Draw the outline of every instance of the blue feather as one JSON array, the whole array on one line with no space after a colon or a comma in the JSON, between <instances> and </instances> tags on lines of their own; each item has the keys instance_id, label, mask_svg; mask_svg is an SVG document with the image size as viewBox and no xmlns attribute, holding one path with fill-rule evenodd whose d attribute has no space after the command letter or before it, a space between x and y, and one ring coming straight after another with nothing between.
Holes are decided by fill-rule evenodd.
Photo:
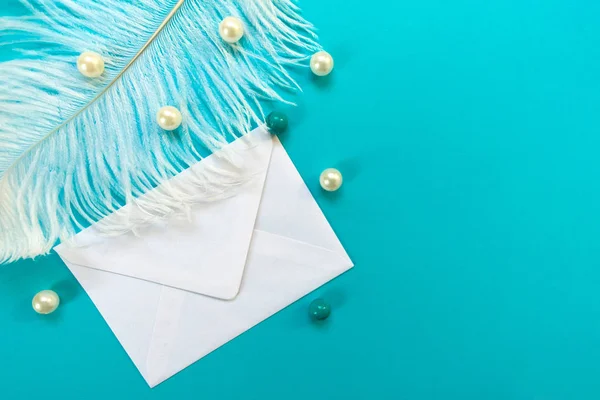
<instances>
[{"instance_id":1,"label":"blue feather","mask_svg":"<svg viewBox=\"0 0 600 400\"><path fill-rule=\"evenodd\" d=\"M227 140L249 131L263 120L261 101L285 101L278 92L298 88L286 68L306 64L307 56L319 49L312 26L303 19L292 0L66 0L23 0L31 16L0 18L0 44L19 51L19 57L0 62L0 263L47 253L58 240L66 240L85 225L98 221L127 204L133 204L144 218L134 218L127 214L104 221L104 230L111 234L125 232L156 219L183 212L194 203L220 197L240 182L243 171L238 175L217 171L193 179L194 191L187 187L167 187L150 202L138 201L139 196L226 144ZM104 74L98 79L85 78L76 70L76 58L84 50L102 54L106 67ZM239 16L245 26L245 36L239 44L229 45L219 37L218 24L227 15ZM182 111L184 123L176 132L164 132L155 121L156 110L165 105L173 105Z\"/></svg>"}]
</instances>

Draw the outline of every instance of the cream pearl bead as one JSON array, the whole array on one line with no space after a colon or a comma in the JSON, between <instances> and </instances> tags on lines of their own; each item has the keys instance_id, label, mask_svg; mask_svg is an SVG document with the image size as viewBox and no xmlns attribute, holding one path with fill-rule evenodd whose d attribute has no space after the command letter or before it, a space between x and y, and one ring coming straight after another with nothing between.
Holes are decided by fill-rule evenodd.
<instances>
[{"instance_id":1,"label":"cream pearl bead","mask_svg":"<svg viewBox=\"0 0 600 400\"><path fill-rule=\"evenodd\" d=\"M156 116L157 121L160 127L165 130L170 131L177 129L181 125L182 121L182 116L179 110L172 106L164 106L159 109Z\"/></svg>"},{"instance_id":2,"label":"cream pearl bead","mask_svg":"<svg viewBox=\"0 0 600 400\"><path fill-rule=\"evenodd\" d=\"M244 27L242 22L239 18L228 16L222 20L222 21L219 25L219 33L221 37L225 42L230 43L236 43L241 39L244 34Z\"/></svg>"},{"instance_id":3,"label":"cream pearl bead","mask_svg":"<svg viewBox=\"0 0 600 400\"><path fill-rule=\"evenodd\" d=\"M89 51L81 53L77 60L77 67L80 73L85 76L91 78L96 78L100 76L104 71L104 61L101 56L97 53Z\"/></svg>"},{"instance_id":4,"label":"cream pearl bead","mask_svg":"<svg viewBox=\"0 0 600 400\"><path fill-rule=\"evenodd\" d=\"M318 76L324 76L330 74L334 66L334 62L331 55L325 51L319 51L312 56L310 62L310 67L313 73Z\"/></svg>"},{"instance_id":5,"label":"cream pearl bead","mask_svg":"<svg viewBox=\"0 0 600 400\"><path fill-rule=\"evenodd\" d=\"M338 169L332 168L328 168L321 173L320 178L320 184L323 189L327 191L334 191L338 190L341 186L343 181L342 175Z\"/></svg>"},{"instance_id":6,"label":"cream pearl bead","mask_svg":"<svg viewBox=\"0 0 600 400\"><path fill-rule=\"evenodd\" d=\"M42 314L49 314L55 311L58 307L60 303L60 299L56 292L49 290L43 290L35 295L32 301L32 306L37 313Z\"/></svg>"}]
</instances>

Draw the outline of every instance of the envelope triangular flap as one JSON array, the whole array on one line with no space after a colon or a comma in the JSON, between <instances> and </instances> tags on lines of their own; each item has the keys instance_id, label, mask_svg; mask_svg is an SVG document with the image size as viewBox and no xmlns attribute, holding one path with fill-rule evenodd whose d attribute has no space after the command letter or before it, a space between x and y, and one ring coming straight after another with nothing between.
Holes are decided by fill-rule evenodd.
<instances>
[{"instance_id":1,"label":"envelope triangular flap","mask_svg":"<svg viewBox=\"0 0 600 400\"><path fill-rule=\"evenodd\" d=\"M234 196L218 201L199 204L191 210L191 220L171 220L161 225L146 228L140 232L111 237L104 236L92 226L76 236L76 246L61 244L55 249L62 258L74 264L140 279L219 298L232 298L238 291L260 203L272 149L272 139L267 132L259 129L252 133L252 141L247 143L242 138L229 145L240 147L237 156L244 158L244 166L252 177ZM191 168L202 168L205 162L211 163L215 159L211 156ZM172 179L185 179L185 172Z\"/></svg>"}]
</instances>

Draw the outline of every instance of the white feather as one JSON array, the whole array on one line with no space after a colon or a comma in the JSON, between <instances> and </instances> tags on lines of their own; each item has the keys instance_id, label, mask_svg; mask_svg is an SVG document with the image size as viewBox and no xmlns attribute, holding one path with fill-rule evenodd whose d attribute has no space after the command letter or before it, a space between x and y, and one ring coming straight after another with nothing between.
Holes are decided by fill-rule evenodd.
<instances>
[{"instance_id":1,"label":"white feather","mask_svg":"<svg viewBox=\"0 0 600 400\"><path fill-rule=\"evenodd\" d=\"M19 51L19 57L0 63L0 263L49 252L58 239L67 239L84 226L99 220L127 204L136 204L145 218L114 218L106 228L108 233L119 233L133 229L140 224L186 211L194 203L224 196L243 180L243 164L235 174L218 171L195 177L191 185L202 188L201 193L188 187L167 187L150 202L136 202L138 197L225 144L227 140L249 131L264 119L260 102L267 100L283 101L277 90L297 88L285 67L306 63L307 56L319 49L312 26L302 18L296 5L290 0L186 0L156 37L121 76L122 71L146 44L176 5L177 0L22 0L31 9L32 17L0 18L0 44ZM87 49L103 55L106 66L105 74L99 79L84 78L76 69L76 57ZM218 32L218 23L227 15L239 16L247 30L241 43L231 46L220 39ZM184 122L176 133L163 132L155 122L156 110L165 105L173 105L182 111Z\"/></svg>"}]
</instances>

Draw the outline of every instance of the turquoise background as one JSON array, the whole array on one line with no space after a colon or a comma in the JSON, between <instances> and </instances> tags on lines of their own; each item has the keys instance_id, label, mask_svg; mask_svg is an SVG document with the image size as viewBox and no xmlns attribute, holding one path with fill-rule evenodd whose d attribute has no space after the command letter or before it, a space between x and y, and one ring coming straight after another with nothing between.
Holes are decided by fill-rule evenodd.
<instances>
[{"instance_id":1,"label":"turquoise background","mask_svg":"<svg viewBox=\"0 0 600 400\"><path fill-rule=\"evenodd\" d=\"M305 90L296 109L288 110L292 127L283 139L287 150L350 254L357 267L234 340L151 391L83 291L55 254L0 267L0 398L5 399L469 399L598 399L600 395L600 115L600 2L588 0L419 0L384 0L364 2L341 0L300 0L306 16L319 27L322 44L335 56L336 68L330 79L316 81L306 73L301 79ZM32 295L43 288L56 288L65 302L55 314L40 318L29 307ZM318 189L318 173L329 166L338 166L347 181L341 191L329 196ZM324 326L311 324L306 317L308 303L319 295L332 301L333 314Z\"/></svg>"}]
</instances>

